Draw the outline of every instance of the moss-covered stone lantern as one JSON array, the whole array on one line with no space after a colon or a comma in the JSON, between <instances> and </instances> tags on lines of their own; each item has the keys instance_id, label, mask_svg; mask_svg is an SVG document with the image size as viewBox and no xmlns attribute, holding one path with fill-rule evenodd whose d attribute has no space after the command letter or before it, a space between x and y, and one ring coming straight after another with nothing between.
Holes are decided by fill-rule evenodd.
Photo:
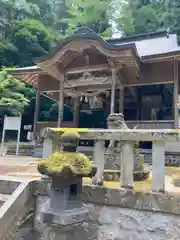
<instances>
[{"instance_id":1,"label":"moss-covered stone lantern","mask_svg":"<svg viewBox=\"0 0 180 240\"><path fill-rule=\"evenodd\" d=\"M88 212L87 208L83 205L81 197L82 197L82 181L83 177L93 177L96 172L96 168L91 163L89 159L85 154L77 152L76 151L80 137L80 135L76 132L66 131L62 136L62 142L63 152L56 152L49 156L48 158L41 161L38 166L38 169L41 174L49 176L51 179L50 193L50 197L48 202L41 213L41 221L48 223L62 225L62 226L76 224L86 220L88 216Z\"/></svg>"}]
</instances>

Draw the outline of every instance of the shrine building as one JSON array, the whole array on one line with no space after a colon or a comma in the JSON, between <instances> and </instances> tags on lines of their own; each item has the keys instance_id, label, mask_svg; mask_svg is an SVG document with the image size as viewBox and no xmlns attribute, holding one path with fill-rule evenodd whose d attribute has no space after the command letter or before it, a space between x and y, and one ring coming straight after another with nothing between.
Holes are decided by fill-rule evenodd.
<instances>
[{"instance_id":1,"label":"shrine building","mask_svg":"<svg viewBox=\"0 0 180 240\"><path fill-rule=\"evenodd\" d=\"M179 126L179 88L180 50L177 40L177 36L164 31L160 31L123 38L105 40L88 28L82 27L74 35L63 40L55 50L49 55L40 59L35 59L35 66L14 69L9 71L13 75L26 83L36 89L36 100L34 118L34 128L33 132L37 137L42 128L48 127L77 127L100 128L106 128L106 122L109 114L119 112L123 113L128 127L132 128L136 126L141 129L177 129ZM40 122L38 118L40 106L40 95L43 95L58 102L58 118L56 122ZM63 113L65 104L71 107L73 112L73 121L63 121Z\"/></svg>"}]
</instances>

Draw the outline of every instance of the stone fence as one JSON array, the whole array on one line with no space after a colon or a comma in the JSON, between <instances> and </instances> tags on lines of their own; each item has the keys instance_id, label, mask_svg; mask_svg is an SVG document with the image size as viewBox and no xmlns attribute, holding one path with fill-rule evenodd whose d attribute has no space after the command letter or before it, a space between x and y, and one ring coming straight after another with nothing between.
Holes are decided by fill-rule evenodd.
<instances>
[{"instance_id":1,"label":"stone fence","mask_svg":"<svg viewBox=\"0 0 180 240\"><path fill-rule=\"evenodd\" d=\"M80 134L82 139L91 140L95 141L93 152L93 160L97 167L97 173L95 177L97 181L101 179L104 171L105 159L105 141L108 140L112 142L115 141L120 142L121 166L121 187L128 188L133 188L134 151L135 144L139 141L147 141L152 142L152 191L165 191L165 146L166 142L180 142L180 135L178 131L172 130L158 130L120 129L112 130L114 129L103 129L101 130L89 129L84 130L80 129L76 131ZM58 146L60 143L60 136L62 132L57 129L48 129L44 132L43 153L43 157L48 157L55 149L55 144L57 148L57 139L59 139Z\"/></svg>"}]
</instances>

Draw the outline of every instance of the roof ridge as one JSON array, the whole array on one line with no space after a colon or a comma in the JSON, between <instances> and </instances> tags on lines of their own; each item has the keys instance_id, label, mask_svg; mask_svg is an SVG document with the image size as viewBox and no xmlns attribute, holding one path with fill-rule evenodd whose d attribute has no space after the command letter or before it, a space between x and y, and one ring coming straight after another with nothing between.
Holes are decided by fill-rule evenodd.
<instances>
[{"instance_id":1,"label":"roof ridge","mask_svg":"<svg viewBox=\"0 0 180 240\"><path fill-rule=\"evenodd\" d=\"M150 39L160 37L167 36L167 30L157 30L159 31L145 33L139 34L137 34L130 36L120 38L112 39L108 39L107 42L115 42L113 43L117 42L119 43L124 42L135 41L140 40L138 41L143 40Z\"/></svg>"}]
</instances>

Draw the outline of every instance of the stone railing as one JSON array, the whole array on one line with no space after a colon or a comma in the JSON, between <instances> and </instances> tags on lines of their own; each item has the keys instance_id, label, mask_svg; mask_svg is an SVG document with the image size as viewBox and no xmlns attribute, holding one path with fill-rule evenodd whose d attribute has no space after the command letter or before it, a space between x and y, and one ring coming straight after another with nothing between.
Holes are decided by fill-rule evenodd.
<instances>
[{"instance_id":1,"label":"stone railing","mask_svg":"<svg viewBox=\"0 0 180 240\"><path fill-rule=\"evenodd\" d=\"M95 177L98 182L101 178L103 174L104 170L105 160L105 141L108 140L121 142L121 178L120 176L121 187L128 188L132 188L133 186L134 151L134 146L137 141L150 141L153 143L152 150L152 190L164 192L165 190L165 142L180 142L180 135L178 131L172 130L143 130L135 129L131 130L127 129L115 129L117 130L109 129L96 130L90 129L83 130L81 129L76 129L80 134L82 139L87 139L94 140L93 160L97 167L97 173ZM59 139L60 143L60 136L63 131L59 130L57 132L54 128L54 131L45 131L43 147L43 157L48 157L53 151L54 139ZM56 144L57 147L57 141Z\"/></svg>"},{"instance_id":2,"label":"stone railing","mask_svg":"<svg viewBox=\"0 0 180 240\"><path fill-rule=\"evenodd\" d=\"M147 121L143 120L137 120L133 121L126 121L126 123L129 128L132 128L136 127L138 129L169 129L174 128L175 124L174 122L176 121L172 120L151 120Z\"/></svg>"}]
</instances>

